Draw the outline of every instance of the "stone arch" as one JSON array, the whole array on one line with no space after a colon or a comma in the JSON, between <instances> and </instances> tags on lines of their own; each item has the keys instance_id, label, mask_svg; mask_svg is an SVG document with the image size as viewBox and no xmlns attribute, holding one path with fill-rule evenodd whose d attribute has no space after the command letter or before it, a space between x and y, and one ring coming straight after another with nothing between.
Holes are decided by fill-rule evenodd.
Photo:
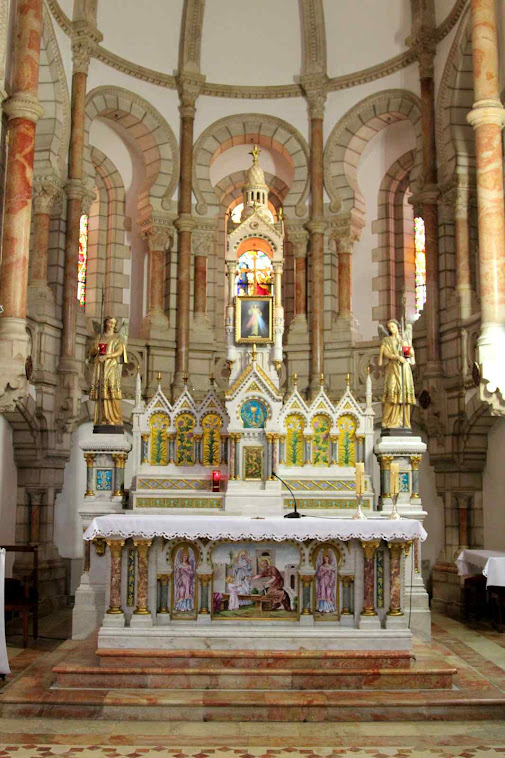
<instances>
[{"instance_id":1,"label":"stone arch","mask_svg":"<svg viewBox=\"0 0 505 758\"><path fill-rule=\"evenodd\" d=\"M35 173L39 175L53 171L60 177L66 176L66 163L70 133L70 101L61 54L55 36L49 11L44 4L43 15L43 27L41 43L38 98L44 109L44 116L38 123L36 131L34 165Z\"/></svg>"},{"instance_id":2,"label":"stone arch","mask_svg":"<svg viewBox=\"0 0 505 758\"><path fill-rule=\"evenodd\" d=\"M293 181L284 200L285 212L302 217L306 212L306 201L309 190L309 148L306 141L299 131L282 119L264 114L241 114L223 118L210 125L199 137L195 143L193 173L193 190L197 201L196 210L199 215L207 215L212 208L212 215L218 215L220 202L218 195L210 180L210 166L217 156L226 150L237 145L254 142L284 155L293 167L294 171Z\"/></svg>"},{"instance_id":3,"label":"stone arch","mask_svg":"<svg viewBox=\"0 0 505 758\"><path fill-rule=\"evenodd\" d=\"M457 170L470 171L475 167L475 146L473 130L466 120L467 113L472 109L474 100L473 81L473 64L471 44L471 22L470 5L463 13L457 32L449 53L441 80L436 108L436 133L439 168L439 182L445 183L451 180Z\"/></svg>"},{"instance_id":4,"label":"stone arch","mask_svg":"<svg viewBox=\"0 0 505 758\"><path fill-rule=\"evenodd\" d=\"M383 321L393 316L397 318L401 318L401 301L399 297L405 287L408 312L414 307L411 290L406 288L406 282L413 282L414 251L413 246L413 229L409 236L404 224L404 199L409 186L410 175L414 165L415 157L414 150L409 150L390 166L381 183L378 196L378 212L376 224L378 231L378 246L372 251L373 261L378 263L378 274L373 281L373 289L378 292L379 304L373 308L373 319L379 321Z\"/></svg>"},{"instance_id":5,"label":"stone arch","mask_svg":"<svg viewBox=\"0 0 505 758\"><path fill-rule=\"evenodd\" d=\"M91 159L96 172L99 176L106 195L105 201L106 211L106 240L105 245L100 245L103 257L104 306L106 312L112 312L119 317L128 317L129 313L128 305L130 285L130 277L125 268L125 260L130 259L130 248L124 243L125 195L125 190L122 178L113 162L101 151L95 147L91 147Z\"/></svg>"},{"instance_id":6,"label":"stone arch","mask_svg":"<svg viewBox=\"0 0 505 758\"><path fill-rule=\"evenodd\" d=\"M414 187L420 175L422 158L422 142L420 100L414 93L401 89L391 89L371 95L363 99L347 112L334 127L327 141L324 156L324 175L326 189L331 200L330 210L335 213L348 213L354 210L364 213L365 205L358 184L357 175L360 158L368 142L379 132L393 123L407 120L411 122L415 130L416 140L415 162L411 175L411 181Z\"/></svg>"},{"instance_id":7,"label":"stone arch","mask_svg":"<svg viewBox=\"0 0 505 758\"><path fill-rule=\"evenodd\" d=\"M153 212L171 209L171 199L179 181L179 154L177 141L172 130L160 113L145 99L123 88L114 86L101 86L88 93L86 109L84 162L87 175L93 178L94 174L90 152L89 135L92 120L98 117L107 118L112 126L125 141L136 148L142 159L145 169L145 176L137 200L139 217L144 218Z\"/></svg>"}]
</instances>

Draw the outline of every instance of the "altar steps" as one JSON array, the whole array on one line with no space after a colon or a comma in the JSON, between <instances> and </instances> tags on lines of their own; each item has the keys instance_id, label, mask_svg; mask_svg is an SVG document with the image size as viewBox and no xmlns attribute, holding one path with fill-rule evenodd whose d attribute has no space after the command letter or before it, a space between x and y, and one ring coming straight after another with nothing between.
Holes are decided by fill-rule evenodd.
<instances>
[{"instance_id":1,"label":"altar steps","mask_svg":"<svg viewBox=\"0 0 505 758\"><path fill-rule=\"evenodd\" d=\"M505 693L484 680L476 680L470 669L462 678L459 670L453 683L454 670L438 652L422 644L416 652L416 660L406 669L404 657L390 659L401 667L385 669L371 666L367 656L350 655L354 668L346 668L346 656L304 651L293 656L271 652L257 656L252 650L234 660L236 652L213 654L156 654L164 663L163 667L151 665L155 659L125 651L98 657L92 640L65 642L54 652L44 656L6 686L0 695L0 715L7 718L37 717L121 720L174 721L341 722L387 720L392 721L500 719L505 711ZM170 679L170 686L153 686L152 676ZM194 688L200 677L205 677L205 687ZM314 666L313 661L318 658L322 666ZM390 654L382 652L383 661Z\"/></svg>"}]
</instances>

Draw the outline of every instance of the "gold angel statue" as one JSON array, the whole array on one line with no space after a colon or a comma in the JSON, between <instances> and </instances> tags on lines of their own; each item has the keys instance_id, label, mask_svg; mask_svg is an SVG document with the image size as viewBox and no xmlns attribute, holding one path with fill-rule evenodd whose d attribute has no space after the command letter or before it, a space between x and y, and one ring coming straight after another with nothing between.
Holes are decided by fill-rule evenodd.
<instances>
[{"instance_id":1,"label":"gold angel statue","mask_svg":"<svg viewBox=\"0 0 505 758\"><path fill-rule=\"evenodd\" d=\"M415 364L415 357L411 334L411 324L404 328L404 337L398 320L390 319L386 324L387 330L380 326L378 335L382 337L378 364L382 366L385 360L387 361L385 370L384 391L382 398L383 409L382 422L382 428L394 429L405 428L411 428L411 407L416 404L413 376L411 366Z\"/></svg>"},{"instance_id":2,"label":"gold angel statue","mask_svg":"<svg viewBox=\"0 0 505 758\"><path fill-rule=\"evenodd\" d=\"M95 338L89 353L89 358L93 365L93 373L91 383L90 399L95 401L94 424L98 427L102 426L122 427L122 421L121 402L122 398L121 385L122 365L127 359L126 347L127 341L126 322L119 323L114 316L106 316L101 325L95 322Z\"/></svg>"}]
</instances>

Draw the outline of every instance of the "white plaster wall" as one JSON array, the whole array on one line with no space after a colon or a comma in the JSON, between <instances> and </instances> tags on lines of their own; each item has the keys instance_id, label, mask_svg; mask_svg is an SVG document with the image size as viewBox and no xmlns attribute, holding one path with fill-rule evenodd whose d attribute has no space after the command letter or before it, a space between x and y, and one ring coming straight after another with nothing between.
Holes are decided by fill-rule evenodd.
<instances>
[{"instance_id":1,"label":"white plaster wall","mask_svg":"<svg viewBox=\"0 0 505 758\"><path fill-rule=\"evenodd\" d=\"M251 165L251 144L243 144L231 148L220 155L218 157L210 167L210 179L213 186L223 178L236 171L249 169ZM283 155L276 151L261 146L261 152L259 160L262 169L266 172L274 174L282 180L289 187L293 180L294 169Z\"/></svg>"},{"instance_id":2,"label":"white plaster wall","mask_svg":"<svg viewBox=\"0 0 505 758\"><path fill-rule=\"evenodd\" d=\"M91 146L97 147L100 150L110 159L120 174L126 193L131 185L133 173L133 166L131 154L129 149L123 140L104 118L95 118L91 125L89 140Z\"/></svg>"},{"instance_id":3,"label":"white plaster wall","mask_svg":"<svg viewBox=\"0 0 505 758\"><path fill-rule=\"evenodd\" d=\"M358 183L366 204L366 225L363 230L359 242L355 245L353 253L353 295L352 300L354 314L359 323L361 333L366 340L376 336L378 323L372 320L372 308L378 303L377 294L372 291L372 280L377 274L378 264L372 262L372 249L377 247L378 241L377 235L372 233L372 221L376 219L378 210L377 202L379 188L387 169L404 153L415 146L415 131L409 120L392 124L381 131L367 144L362 155L358 169Z\"/></svg>"},{"instance_id":4,"label":"white plaster wall","mask_svg":"<svg viewBox=\"0 0 505 758\"><path fill-rule=\"evenodd\" d=\"M11 427L5 417L0 414L0 536L0 545L15 544L17 489L17 469L14 458L13 436ZM6 562L6 570L7 576L12 576L11 570L14 559L14 554L8 554Z\"/></svg>"},{"instance_id":5,"label":"white plaster wall","mask_svg":"<svg viewBox=\"0 0 505 758\"><path fill-rule=\"evenodd\" d=\"M301 67L301 50L300 19L298 5L290 0L257 0L253 3L245 2L224 3L217 0L206 4L202 37L201 68L208 81L233 84L280 84L293 82L294 76L299 75Z\"/></svg>"},{"instance_id":6,"label":"white plaster wall","mask_svg":"<svg viewBox=\"0 0 505 758\"><path fill-rule=\"evenodd\" d=\"M505 468L504 463L505 441L505 418L499 418L495 422L488 435L487 459L483 475L483 498L484 548L494 550L505 550Z\"/></svg>"},{"instance_id":7,"label":"white plaster wall","mask_svg":"<svg viewBox=\"0 0 505 758\"><path fill-rule=\"evenodd\" d=\"M183 0L150 0L145 4L120 0L103 0L98 3L97 24L104 37L102 45L112 52L146 67L167 73L173 73L178 64L179 40L182 16Z\"/></svg>"},{"instance_id":8,"label":"white plaster wall","mask_svg":"<svg viewBox=\"0 0 505 758\"><path fill-rule=\"evenodd\" d=\"M54 540L59 553L64 558L83 558L82 529L78 509L83 500L84 493L86 489L86 465L80 445L81 441L91 435L93 426L92 422L85 422L73 433L72 438L70 457L65 467L63 487L61 493L57 496L55 506L55 525ZM132 476L131 461L128 459L125 470L125 489L130 488ZM126 431L127 440L132 441L132 435Z\"/></svg>"},{"instance_id":9,"label":"white plaster wall","mask_svg":"<svg viewBox=\"0 0 505 758\"><path fill-rule=\"evenodd\" d=\"M324 0L324 9L327 39L328 72L330 76L339 76L375 65L404 51L406 37L410 34L411 20L410 3L403 0L360 0L356 2L352 0Z\"/></svg>"}]
</instances>

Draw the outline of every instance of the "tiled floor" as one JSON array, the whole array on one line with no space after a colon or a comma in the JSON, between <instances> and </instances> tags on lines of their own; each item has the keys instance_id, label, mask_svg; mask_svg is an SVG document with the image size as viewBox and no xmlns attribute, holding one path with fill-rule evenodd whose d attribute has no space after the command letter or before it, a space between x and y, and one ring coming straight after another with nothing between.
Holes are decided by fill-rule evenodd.
<instances>
[{"instance_id":1,"label":"tiled floor","mask_svg":"<svg viewBox=\"0 0 505 758\"><path fill-rule=\"evenodd\" d=\"M340 756L361 758L487 758L493 756L505 757L505 711L503 721L383 723L247 723L113 722L109 721L34 719L0 719L0 757L27 758L61 756L69 758L151 758L163 756L170 758L307 758L336 758ZM437 615L434 619L434 646L445 653L448 661L477 680L486 677L497 689L505 691L505 637L486 627L467 626ZM58 644L58 640L42 639L36 648L25 650L10 645L9 650L13 674L18 674ZM64 615L58 619L53 616L49 628L44 624L42 633L48 637L61 637L61 623L66 621ZM13 642L19 644L18 638L11 638Z\"/></svg>"}]
</instances>

